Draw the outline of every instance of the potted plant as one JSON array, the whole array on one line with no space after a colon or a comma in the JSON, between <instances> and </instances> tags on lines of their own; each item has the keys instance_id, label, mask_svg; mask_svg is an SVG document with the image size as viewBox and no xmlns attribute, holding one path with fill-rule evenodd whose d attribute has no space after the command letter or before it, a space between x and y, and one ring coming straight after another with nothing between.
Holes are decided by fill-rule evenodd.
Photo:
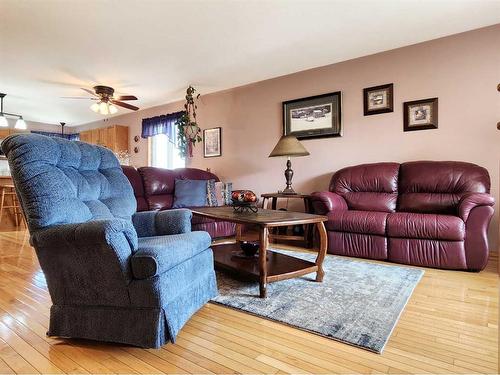
<instances>
[{"instance_id":1,"label":"potted plant","mask_svg":"<svg viewBox=\"0 0 500 375\"><path fill-rule=\"evenodd\" d=\"M186 102L184 105L185 111L184 113L177 122L178 139L180 156L184 158L193 156L193 148L196 143L202 141L201 130L196 121L196 112L197 106L194 100L199 98L200 94L194 97L196 89L190 85L187 89L185 98Z\"/></svg>"}]
</instances>

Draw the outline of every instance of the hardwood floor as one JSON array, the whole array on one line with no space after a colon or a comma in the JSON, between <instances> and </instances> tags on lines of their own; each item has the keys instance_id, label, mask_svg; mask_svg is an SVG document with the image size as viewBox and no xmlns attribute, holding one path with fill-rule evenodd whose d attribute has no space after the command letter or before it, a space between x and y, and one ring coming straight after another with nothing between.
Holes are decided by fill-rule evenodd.
<instances>
[{"instance_id":1,"label":"hardwood floor","mask_svg":"<svg viewBox=\"0 0 500 375\"><path fill-rule=\"evenodd\" d=\"M216 305L209 304L196 314L182 330L175 345L165 345L161 350L146 350L125 346L78 340L66 340L46 337L50 302L44 278L25 232L2 232L0 236L0 373L187 373L209 374L256 373L399 373L498 373L498 288L497 259L492 257L486 270L479 274L425 269L425 275L416 289L382 355L376 354L283 325Z\"/></svg>"}]
</instances>

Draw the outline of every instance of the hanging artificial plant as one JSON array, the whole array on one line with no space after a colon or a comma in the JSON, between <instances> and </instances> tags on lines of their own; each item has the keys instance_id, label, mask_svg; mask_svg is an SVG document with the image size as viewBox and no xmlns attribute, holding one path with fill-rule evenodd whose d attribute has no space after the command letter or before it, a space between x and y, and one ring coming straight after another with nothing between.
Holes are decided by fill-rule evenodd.
<instances>
[{"instance_id":1,"label":"hanging artificial plant","mask_svg":"<svg viewBox=\"0 0 500 375\"><path fill-rule=\"evenodd\" d=\"M197 107L194 96L196 89L189 85L186 92L186 102L184 106L185 110L184 114L180 118L177 122L178 140L179 153L182 158L193 156L193 146L198 142L202 142L201 130L196 121L196 111ZM195 98L198 99L200 95L199 93Z\"/></svg>"}]
</instances>

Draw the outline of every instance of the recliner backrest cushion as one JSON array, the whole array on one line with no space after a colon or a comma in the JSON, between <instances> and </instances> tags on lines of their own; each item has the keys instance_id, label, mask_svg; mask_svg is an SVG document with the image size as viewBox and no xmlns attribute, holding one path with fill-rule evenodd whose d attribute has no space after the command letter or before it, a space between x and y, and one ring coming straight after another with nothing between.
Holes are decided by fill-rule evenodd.
<instances>
[{"instance_id":1,"label":"recliner backrest cushion","mask_svg":"<svg viewBox=\"0 0 500 375\"><path fill-rule=\"evenodd\" d=\"M329 190L340 195L346 200L349 209L354 210L389 212L394 212L396 208L398 184L399 163L374 163L372 164L365 164L344 168L336 172L332 177Z\"/></svg>"},{"instance_id":2,"label":"recliner backrest cushion","mask_svg":"<svg viewBox=\"0 0 500 375\"><path fill-rule=\"evenodd\" d=\"M490 187L490 178L487 169L471 163L451 161L416 161L402 164L400 169L399 194L397 211L410 212L445 214L456 214L458 204L463 195L470 192L489 193Z\"/></svg>"},{"instance_id":3,"label":"recliner backrest cushion","mask_svg":"<svg viewBox=\"0 0 500 375\"><path fill-rule=\"evenodd\" d=\"M136 203L131 185L123 172L115 155L106 148L85 143L35 134L17 134L7 137L2 143L2 150L7 156L14 181L30 229L34 230L54 225L86 222L93 219L105 219L120 218L129 220L136 209Z\"/></svg>"}]
</instances>

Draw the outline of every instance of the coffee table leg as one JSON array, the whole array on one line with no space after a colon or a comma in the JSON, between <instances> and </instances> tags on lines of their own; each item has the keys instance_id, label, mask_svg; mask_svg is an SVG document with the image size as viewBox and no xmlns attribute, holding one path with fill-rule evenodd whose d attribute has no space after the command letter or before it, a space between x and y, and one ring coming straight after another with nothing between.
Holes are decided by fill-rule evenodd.
<instances>
[{"instance_id":1,"label":"coffee table leg","mask_svg":"<svg viewBox=\"0 0 500 375\"><path fill-rule=\"evenodd\" d=\"M326 255L327 249L327 233L323 221L316 224L319 234L319 246L318 255L316 259L316 264L318 267L316 278L316 282L322 282L324 277L323 262Z\"/></svg>"},{"instance_id":2,"label":"coffee table leg","mask_svg":"<svg viewBox=\"0 0 500 375\"><path fill-rule=\"evenodd\" d=\"M235 224L235 237L236 241L241 241L242 239L242 225L240 224Z\"/></svg>"},{"instance_id":3,"label":"coffee table leg","mask_svg":"<svg viewBox=\"0 0 500 375\"><path fill-rule=\"evenodd\" d=\"M267 294L267 289L266 291L267 283L267 251L269 244L269 231L267 227L261 227L259 235L260 244L259 251L259 263L260 283L259 287L260 291L260 298L265 298Z\"/></svg>"}]
</instances>

